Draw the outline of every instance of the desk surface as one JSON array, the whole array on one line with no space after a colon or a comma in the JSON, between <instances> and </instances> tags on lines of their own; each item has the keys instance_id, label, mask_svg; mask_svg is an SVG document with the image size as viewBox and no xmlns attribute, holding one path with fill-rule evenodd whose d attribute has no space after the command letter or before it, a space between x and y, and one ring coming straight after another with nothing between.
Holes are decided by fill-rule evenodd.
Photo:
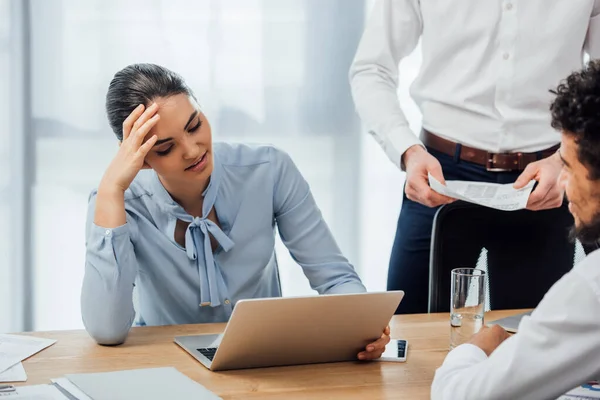
<instances>
[{"instance_id":1,"label":"desk surface","mask_svg":"<svg viewBox=\"0 0 600 400\"><path fill-rule=\"evenodd\" d=\"M125 344L114 347L98 346L83 330L73 331L37 332L32 335L59 340L54 345L25 361L24 366L28 375L27 385L43 383L68 373L82 373L168 366L172 366L225 399L343 399L429 399L429 391L435 369L441 364L448 351L449 339L449 313L394 316L391 325L393 338L403 338L409 341L408 359L406 363L380 362L350 362L230 371L212 373L173 343L173 336L223 332L224 324L189 325L133 328ZM488 321L523 312L520 310L507 311L495 311L485 314Z\"/></svg>"}]
</instances>

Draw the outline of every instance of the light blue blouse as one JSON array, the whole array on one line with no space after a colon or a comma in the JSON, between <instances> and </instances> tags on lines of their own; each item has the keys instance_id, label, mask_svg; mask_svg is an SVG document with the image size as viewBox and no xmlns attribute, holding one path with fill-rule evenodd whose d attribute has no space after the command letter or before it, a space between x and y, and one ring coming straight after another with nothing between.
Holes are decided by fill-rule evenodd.
<instances>
[{"instance_id":1,"label":"light blue blouse","mask_svg":"<svg viewBox=\"0 0 600 400\"><path fill-rule=\"evenodd\" d=\"M125 194L126 224L111 230L93 224L96 196L96 190L90 196L86 229L86 261L81 300L83 322L90 335L100 344L118 344L124 341L135 317L132 295L135 284L139 297L139 314L144 324L153 325L222 322L229 320L234 304L241 299L281 296L276 256L274 250L276 224L282 239L296 262L301 265L312 287L321 294L365 292L364 287L354 269L340 251L313 198L308 185L287 153L270 146L252 146L237 144L215 143L213 147L214 169L208 186L203 195L203 216L194 218L170 197L153 170L141 171ZM190 222L185 234L185 249L173 239L177 219ZM221 227L206 218L213 205ZM213 254L210 242L210 234L219 244Z\"/></svg>"}]
</instances>

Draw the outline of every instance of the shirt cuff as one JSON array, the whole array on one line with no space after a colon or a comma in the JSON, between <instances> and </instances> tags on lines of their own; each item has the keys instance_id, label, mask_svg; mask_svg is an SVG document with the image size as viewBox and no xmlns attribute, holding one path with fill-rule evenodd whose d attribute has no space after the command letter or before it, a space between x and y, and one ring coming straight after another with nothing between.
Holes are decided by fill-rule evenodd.
<instances>
[{"instance_id":1,"label":"shirt cuff","mask_svg":"<svg viewBox=\"0 0 600 400\"><path fill-rule=\"evenodd\" d=\"M94 235L108 237L116 237L124 235L129 233L129 224L127 223L115 228L107 228L99 226L92 222L92 234Z\"/></svg>"},{"instance_id":2,"label":"shirt cuff","mask_svg":"<svg viewBox=\"0 0 600 400\"><path fill-rule=\"evenodd\" d=\"M387 136L385 151L391 161L399 168L404 171L404 167L402 164L402 156L411 146L417 145L424 146L420 139L415 135L409 127L400 127L390 132Z\"/></svg>"},{"instance_id":3,"label":"shirt cuff","mask_svg":"<svg viewBox=\"0 0 600 400\"><path fill-rule=\"evenodd\" d=\"M452 378L454 374L478 364L486 360L487 356L485 352L475 345L469 344L463 344L452 350L446 357L442 366L436 371L431 389L431 398L434 400L459 398L453 392Z\"/></svg>"},{"instance_id":4,"label":"shirt cuff","mask_svg":"<svg viewBox=\"0 0 600 400\"><path fill-rule=\"evenodd\" d=\"M459 346L452 350L447 356L444 362L444 366L457 365L463 366L467 364L471 365L476 364L485 360L488 358L485 352L480 348L472 344L467 343Z\"/></svg>"}]
</instances>

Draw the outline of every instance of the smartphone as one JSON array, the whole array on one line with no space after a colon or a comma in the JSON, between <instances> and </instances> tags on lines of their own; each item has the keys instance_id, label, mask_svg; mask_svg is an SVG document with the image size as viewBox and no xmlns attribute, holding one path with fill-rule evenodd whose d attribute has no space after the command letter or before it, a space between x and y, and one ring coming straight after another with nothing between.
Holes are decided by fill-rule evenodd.
<instances>
[{"instance_id":1,"label":"smartphone","mask_svg":"<svg viewBox=\"0 0 600 400\"><path fill-rule=\"evenodd\" d=\"M404 362L407 360L408 343L406 340L402 340L392 339L386 348L379 361Z\"/></svg>"}]
</instances>

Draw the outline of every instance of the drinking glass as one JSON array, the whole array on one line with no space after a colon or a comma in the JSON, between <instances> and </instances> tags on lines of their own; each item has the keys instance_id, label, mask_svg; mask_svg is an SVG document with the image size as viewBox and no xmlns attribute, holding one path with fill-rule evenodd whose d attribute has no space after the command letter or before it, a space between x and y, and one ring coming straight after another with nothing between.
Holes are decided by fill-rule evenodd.
<instances>
[{"instance_id":1,"label":"drinking glass","mask_svg":"<svg viewBox=\"0 0 600 400\"><path fill-rule=\"evenodd\" d=\"M450 342L450 350L461 344L468 342L473 334L477 333L483 325L484 321L485 295L485 286L486 272L480 269L472 268L456 268L451 271L451 292L450 323L451 327Z\"/></svg>"}]
</instances>

